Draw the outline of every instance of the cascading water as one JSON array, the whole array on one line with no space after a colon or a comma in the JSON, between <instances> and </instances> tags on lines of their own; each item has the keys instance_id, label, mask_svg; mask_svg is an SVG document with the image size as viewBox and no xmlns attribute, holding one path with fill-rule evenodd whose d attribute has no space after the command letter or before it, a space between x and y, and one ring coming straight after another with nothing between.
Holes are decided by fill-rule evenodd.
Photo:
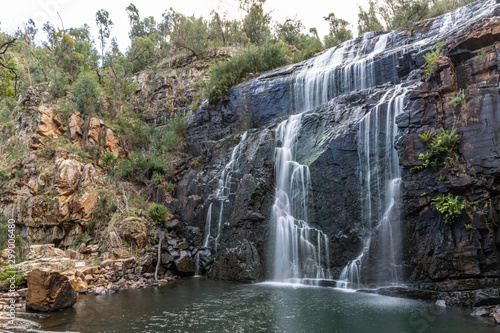
<instances>
[{"instance_id":1,"label":"cascading water","mask_svg":"<svg viewBox=\"0 0 500 333\"><path fill-rule=\"evenodd\" d=\"M273 280L277 282L308 283L320 279L330 279L329 262L329 248L327 236L320 230L310 227L307 221L308 216L307 205L311 181L309 167L296 162L297 139L301 126L302 114L292 116L287 120L281 123L276 130L276 139L280 142L276 150L276 180L275 201L273 206L271 219L273 223L275 235L274 264Z\"/></svg>"},{"instance_id":2,"label":"cascading water","mask_svg":"<svg viewBox=\"0 0 500 333\"><path fill-rule=\"evenodd\" d=\"M384 51L391 41L391 33L382 34L375 37L375 33L368 33L363 36L361 41L353 40L345 42L334 48L328 50L305 63L303 71L298 75L294 83L294 102L297 112L307 111L324 104L334 97L359 89L365 89L378 85L375 69L376 56ZM393 66L383 69L390 72L390 76L397 77L397 69ZM397 57L397 50L393 57Z\"/></svg>"},{"instance_id":3,"label":"cascading water","mask_svg":"<svg viewBox=\"0 0 500 333\"><path fill-rule=\"evenodd\" d=\"M407 89L397 86L386 93L372 111L363 118L359 125L359 146L358 150L361 168L360 175L362 182L362 217L367 234L362 253L344 268L339 279L339 286L343 288L356 289L360 287L363 280L369 280L363 277L365 267L369 266L376 272L376 276L369 278L370 281L380 284L395 283L399 282L401 259L400 254L401 242L401 225L399 205L400 197L399 193L400 173L398 156L394 144L397 132L396 117L403 109L403 104Z\"/></svg>"},{"instance_id":4,"label":"cascading water","mask_svg":"<svg viewBox=\"0 0 500 333\"><path fill-rule=\"evenodd\" d=\"M245 132L242 136L239 143L232 151L230 161L225 165L218 182L218 186L212 195L209 196L208 200L210 204L207 212L203 245L204 249L212 246L216 253L219 247L219 241L224 223L225 206L230 202L231 198L235 193L237 185L236 181L239 180L243 149L249 132ZM212 230L215 227L216 234L212 234ZM216 225L212 225L215 220Z\"/></svg>"}]
</instances>

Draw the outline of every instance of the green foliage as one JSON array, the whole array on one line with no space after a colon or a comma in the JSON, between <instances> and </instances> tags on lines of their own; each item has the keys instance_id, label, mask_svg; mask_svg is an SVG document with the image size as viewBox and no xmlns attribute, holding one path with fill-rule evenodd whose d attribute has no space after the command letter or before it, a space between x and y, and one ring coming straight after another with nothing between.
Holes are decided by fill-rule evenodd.
<instances>
[{"instance_id":1,"label":"green foliage","mask_svg":"<svg viewBox=\"0 0 500 333\"><path fill-rule=\"evenodd\" d=\"M132 64L132 70L134 73L144 69L150 64L152 63L155 55L155 42L153 38L149 36L143 37L135 37L132 41L131 45L127 53L127 57L128 61Z\"/></svg>"},{"instance_id":2,"label":"green foliage","mask_svg":"<svg viewBox=\"0 0 500 333\"><path fill-rule=\"evenodd\" d=\"M109 39L111 30L114 24L109 18L109 14L110 13L105 10L101 9L96 14L96 24L98 28L99 33L98 38L101 44L101 55L104 60L104 51L106 43L106 40Z\"/></svg>"},{"instance_id":3,"label":"green foliage","mask_svg":"<svg viewBox=\"0 0 500 333\"><path fill-rule=\"evenodd\" d=\"M164 175L160 173L155 171L153 174L152 179L151 177L154 186L158 186L165 178L165 175Z\"/></svg>"},{"instance_id":4,"label":"green foliage","mask_svg":"<svg viewBox=\"0 0 500 333\"><path fill-rule=\"evenodd\" d=\"M75 238L75 240L73 244L75 246L77 246L83 243L84 244L86 244L92 237L88 235L80 234Z\"/></svg>"},{"instance_id":5,"label":"green foliage","mask_svg":"<svg viewBox=\"0 0 500 333\"><path fill-rule=\"evenodd\" d=\"M170 119L169 124L170 128L176 133L179 138L185 138L187 134L187 132L188 122L186 118L179 114L176 114L175 116Z\"/></svg>"},{"instance_id":6,"label":"green foliage","mask_svg":"<svg viewBox=\"0 0 500 333\"><path fill-rule=\"evenodd\" d=\"M290 55L288 48L282 43L278 42L264 45L258 48L251 47L246 53L233 57L229 60L212 67L209 76L209 82L206 90L210 103L214 103L220 100L231 87L243 81L246 76L251 73L256 73L272 69L289 63Z\"/></svg>"},{"instance_id":7,"label":"green foliage","mask_svg":"<svg viewBox=\"0 0 500 333\"><path fill-rule=\"evenodd\" d=\"M462 198L461 196L453 196L450 192L446 195L441 195L434 199L432 199L432 206L441 213L444 214L445 219L445 223L449 224L453 224L457 218L461 215L465 207L461 202Z\"/></svg>"},{"instance_id":8,"label":"green foliage","mask_svg":"<svg viewBox=\"0 0 500 333\"><path fill-rule=\"evenodd\" d=\"M0 66L0 97L13 96L16 94L15 85L17 79L17 75L16 71L17 69L17 65L15 61L8 55L0 55L0 62L4 66Z\"/></svg>"},{"instance_id":9,"label":"green foliage","mask_svg":"<svg viewBox=\"0 0 500 333\"><path fill-rule=\"evenodd\" d=\"M468 223L470 224L465 224L466 230L470 231L470 230L474 229L473 228L472 224Z\"/></svg>"},{"instance_id":10,"label":"green foliage","mask_svg":"<svg viewBox=\"0 0 500 333\"><path fill-rule=\"evenodd\" d=\"M0 273L0 280L3 284L10 285L12 281L12 276L14 279L14 284L19 287L22 283L22 275L17 268L9 268L4 271Z\"/></svg>"},{"instance_id":11,"label":"green foliage","mask_svg":"<svg viewBox=\"0 0 500 333\"><path fill-rule=\"evenodd\" d=\"M423 56L426 62L425 67L426 73L425 71L424 78L427 82L428 81L434 77L435 77L438 71L437 60L438 62L439 57L443 56L443 51L442 49L445 44L444 42L438 42L433 50L432 50Z\"/></svg>"},{"instance_id":12,"label":"green foliage","mask_svg":"<svg viewBox=\"0 0 500 333\"><path fill-rule=\"evenodd\" d=\"M146 171L150 168L151 164L146 158L141 150L135 150L130 153L130 158L120 160L116 173L121 179L126 180L131 180L133 179L138 180L143 180L146 176Z\"/></svg>"},{"instance_id":13,"label":"green foliage","mask_svg":"<svg viewBox=\"0 0 500 333\"><path fill-rule=\"evenodd\" d=\"M194 15L189 17L176 12L171 8L163 14L164 20L161 24L166 35L168 35L173 44L182 49L190 51L193 55L197 56L207 49L209 44L207 40L208 34L208 29L207 22L202 17L196 18Z\"/></svg>"},{"instance_id":14,"label":"green foliage","mask_svg":"<svg viewBox=\"0 0 500 333\"><path fill-rule=\"evenodd\" d=\"M17 105L17 100L13 97L5 97L1 99L0 100L0 122L3 123L7 122L10 120L10 116L14 110Z\"/></svg>"},{"instance_id":15,"label":"green foliage","mask_svg":"<svg viewBox=\"0 0 500 333\"><path fill-rule=\"evenodd\" d=\"M116 168L118 163L118 159L115 157L113 153L109 152L102 158L102 160L104 169L110 174L114 174Z\"/></svg>"},{"instance_id":16,"label":"green foliage","mask_svg":"<svg viewBox=\"0 0 500 333\"><path fill-rule=\"evenodd\" d=\"M157 225L161 225L164 223L168 213L169 213L167 208L163 205L154 203L154 204L149 205L148 212L150 216Z\"/></svg>"},{"instance_id":17,"label":"green foliage","mask_svg":"<svg viewBox=\"0 0 500 333\"><path fill-rule=\"evenodd\" d=\"M15 175L16 178L19 179L23 177L24 173L23 169L18 169L20 170L16 170Z\"/></svg>"},{"instance_id":18,"label":"green foliage","mask_svg":"<svg viewBox=\"0 0 500 333\"><path fill-rule=\"evenodd\" d=\"M116 212L117 208L113 200L112 193L105 190L99 190L99 198L95 206L90 222L85 225L86 230L95 232L99 227L107 225L111 219L113 214Z\"/></svg>"},{"instance_id":19,"label":"green foliage","mask_svg":"<svg viewBox=\"0 0 500 333\"><path fill-rule=\"evenodd\" d=\"M329 30L329 34L324 37L324 44L326 48L332 47L342 43L353 38L352 30L348 29L349 23L343 19L337 18L334 13L331 13L323 19L328 22L330 26Z\"/></svg>"},{"instance_id":20,"label":"green foliage","mask_svg":"<svg viewBox=\"0 0 500 333\"><path fill-rule=\"evenodd\" d=\"M4 216L0 216L0 249L4 250L4 244L8 241L9 235L9 230L7 224L8 219Z\"/></svg>"},{"instance_id":21,"label":"green foliage","mask_svg":"<svg viewBox=\"0 0 500 333\"><path fill-rule=\"evenodd\" d=\"M453 106L455 107L461 104L464 104L465 102L465 96L464 94L460 94L452 99L449 103Z\"/></svg>"},{"instance_id":22,"label":"green foliage","mask_svg":"<svg viewBox=\"0 0 500 333\"><path fill-rule=\"evenodd\" d=\"M241 0L240 3L240 8L244 10L247 14L243 20L243 29L247 38L248 38L250 42L258 46L262 44L269 38L270 32L268 25L271 18L269 13L265 13L263 8L263 4L266 0Z\"/></svg>"},{"instance_id":23,"label":"green foliage","mask_svg":"<svg viewBox=\"0 0 500 333\"><path fill-rule=\"evenodd\" d=\"M71 90L74 100L75 101L79 111L83 113L92 114L101 110L104 103L104 99L101 95L101 90L99 85L97 81L91 73L85 72L78 76L78 79L72 87Z\"/></svg>"},{"instance_id":24,"label":"green foliage","mask_svg":"<svg viewBox=\"0 0 500 333\"><path fill-rule=\"evenodd\" d=\"M4 170L0 170L0 183L6 182L10 180L10 174L8 170L6 169L2 169Z\"/></svg>"},{"instance_id":25,"label":"green foliage","mask_svg":"<svg viewBox=\"0 0 500 333\"><path fill-rule=\"evenodd\" d=\"M175 189L175 184L174 184L170 182L166 182L165 185L165 190L168 192L173 193Z\"/></svg>"},{"instance_id":26,"label":"green foliage","mask_svg":"<svg viewBox=\"0 0 500 333\"><path fill-rule=\"evenodd\" d=\"M442 129L436 133L426 133L419 135L424 141L427 147L427 152L419 154L419 160L423 160L425 162L420 166L415 167L416 170L420 170L430 166L434 168L441 166L448 168L457 167L459 155L458 157L457 145L459 138L455 130L449 131Z\"/></svg>"},{"instance_id":27,"label":"green foliage","mask_svg":"<svg viewBox=\"0 0 500 333\"><path fill-rule=\"evenodd\" d=\"M359 11L358 16L358 34L360 35L366 32L375 31L379 31L384 30L383 26L378 19L376 14L377 10L377 3L373 0L369 0L368 3L369 6L366 12L359 4L358 7Z\"/></svg>"}]
</instances>

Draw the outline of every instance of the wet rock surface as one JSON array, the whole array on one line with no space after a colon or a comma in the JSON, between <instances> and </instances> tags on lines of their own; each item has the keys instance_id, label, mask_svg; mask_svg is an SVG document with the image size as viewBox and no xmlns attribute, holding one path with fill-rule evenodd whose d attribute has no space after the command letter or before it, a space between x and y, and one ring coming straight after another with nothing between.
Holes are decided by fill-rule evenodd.
<instances>
[{"instance_id":1,"label":"wet rock surface","mask_svg":"<svg viewBox=\"0 0 500 333\"><path fill-rule=\"evenodd\" d=\"M441 293L447 304L478 304L496 294L493 285L481 283L482 278L499 276L499 262L497 254L497 210L500 206L495 186L500 166L497 149L498 70L499 54L496 39L498 25L497 10L476 22L461 23L444 32L440 19L424 21L392 33L387 52L377 54L373 63L375 75L367 88L346 93L345 87L336 87L329 102L307 113L303 118L297 146L298 161L310 167L312 186L308 205L311 225L329 235L331 268L335 277L341 269L361 252L366 231L362 224L359 198L361 189L358 128L360 121L397 82L409 89L404 102L404 111L397 119L398 133L395 144L402 169L403 223L403 270L401 280L410 282L415 295ZM207 229L207 214L212 203L212 211L220 209L214 197L222 172L244 131L249 131L244 151L245 161L232 182L231 193L224 205L218 248L209 248L215 261L205 260L203 270L210 276L225 279L260 280L268 277L272 252L272 235L270 216L274 192L274 149L281 144L274 139L275 126L288 116L303 110L303 101L297 99L296 83L303 68L312 64L304 62L271 71L233 88L222 102L215 105L205 104L191 117L187 144L192 156L199 156L200 166L188 169L181 181L170 207L185 225L199 230L197 236L192 235L188 238L199 247L203 244ZM429 168L416 172L412 169L422 163L417 157L427 149L419 134L440 129L456 129L460 137L459 148L461 172L453 171L440 172ZM448 191L462 195L470 201L480 201L483 205L469 215L464 212L456 224L444 224L442 215L430 207L431 199ZM435 43L434 38L439 32L447 42L444 54L437 62L438 74L428 82L420 79L419 70L425 63L423 57ZM371 50L375 47L374 43L358 41L349 46L354 53L359 44ZM453 106L451 100L463 93L466 103ZM469 14L477 11L483 5L479 3L469 7ZM418 40L419 47L402 47ZM471 291L484 289L484 297ZM431 288L421 283L436 283ZM249 266L256 274L247 274ZM216 227L211 224L211 236ZM259 257L252 255L255 248Z\"/></svg>"}]
</instances>

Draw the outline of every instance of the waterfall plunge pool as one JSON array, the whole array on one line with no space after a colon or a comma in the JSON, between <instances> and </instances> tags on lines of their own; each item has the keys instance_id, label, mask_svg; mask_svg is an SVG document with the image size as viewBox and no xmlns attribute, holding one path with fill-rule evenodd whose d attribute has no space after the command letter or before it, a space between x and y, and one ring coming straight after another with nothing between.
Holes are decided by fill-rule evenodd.
<instances>
[{"instance_id":1,"label":"waterfall plunge pool","mask_svg":"<svg viewBox=\"0 0 500 333\"><path fill-rule=\"evenodd\" d=\"M124 290L112 295L96 296L80 295L77 303L72 308L51 314L49 319L38 320L43 329L55 331L104 332L211 332L215 333L260 332L346 332L350 333L365 332L375 333L434 332L500 332L500 327L490 326L468 315L470 310L458 308L441 308L427 302L345 291L332 288L302 286L268 283L250 285L197 278L184 278L162 287L136 290Z\"/></svg>"}]
</instances>

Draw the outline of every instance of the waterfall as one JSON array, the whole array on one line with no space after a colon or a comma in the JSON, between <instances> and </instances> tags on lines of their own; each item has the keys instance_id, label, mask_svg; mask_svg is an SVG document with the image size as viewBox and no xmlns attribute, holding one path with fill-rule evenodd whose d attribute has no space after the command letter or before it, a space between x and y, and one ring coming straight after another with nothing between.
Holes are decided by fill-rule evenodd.
<instances>
[{"instance_id":1,"label":"waterfall","mask_svg":"<svg viewBox=\"0 0 500 333\"><path fill-rule=\"evenodd\" d=\"M400 197L399 193L400 179L400 172L398 156L394 144L397 132L396 117L403 109L407 88L396 86L385 94L374 108L360 121L358 149L361 168L360 173L360 178L362 182L362 218L367 234L361 254L345 266L339 278L339 286L345 288L356 289L361 287L364 272L368 268L375 271L376 275L368 280L380 284L397 283L400 277L401 253L401 240Z\"/></svg>"},{"instance_id":2,"label":"waterfall","mask_svg":"<svg viewBox=\"0 0 500 333\"><path fill-rule=\"evenodd\" d=\"M241 173L240 170L242 163L241 159L248 133L246 131L242 136L239 143L236 145L231 154L230 161L227 163L222 171L218 181L218 186L212 195L210 195L207 201L211 201L207 212L205 227L205 234L203 243L203 247L207 248L212 245L214 251L217 252L219 248L219 241L225 221L225 213L227 213L227 209L226 209L235 193ZM212 229L215 229L216 233L212 235Z\"/></svg>"},{"instance_id":3,"label":"waterfall","mask_svg":"<svg viewBox=\"0 0 500 333\"><path fill-rule=\"evenodd\" d=\"M380 84L375 71L375 64L377 56L390 46L392 33L385 33L374 37L375 33L363 34L361 41L353 40L345 42L318 55L304 64L304 68L294 81L294 101L297 112L307 111L324 104L334 97L356 90L369 88ZM388 66L385 70L389 72L391 77L397 78L397 70L395 66Z\"/></svg>"},{"instance_id":4,"label":"waterfall","mask_svg":"<svg viewBox=\"0 0 500 333\"><path fill-rule=\"evenodd\" d=\"M309 167L296 161L297 139L301 126L302 114L292 116L278 125L276 132L276 139L279 143L276 149L276 162L275 166L276 178L275 201L272 208L271 220L274 226L275 240L273 274L273 281L281 282L304 283L319 279L330 279L329 264L329 252L328 237L320 230L310 227L307 220L308 216L307 208L309 192L311 185L311 180Z\"/></svg>"}]
</instances>

